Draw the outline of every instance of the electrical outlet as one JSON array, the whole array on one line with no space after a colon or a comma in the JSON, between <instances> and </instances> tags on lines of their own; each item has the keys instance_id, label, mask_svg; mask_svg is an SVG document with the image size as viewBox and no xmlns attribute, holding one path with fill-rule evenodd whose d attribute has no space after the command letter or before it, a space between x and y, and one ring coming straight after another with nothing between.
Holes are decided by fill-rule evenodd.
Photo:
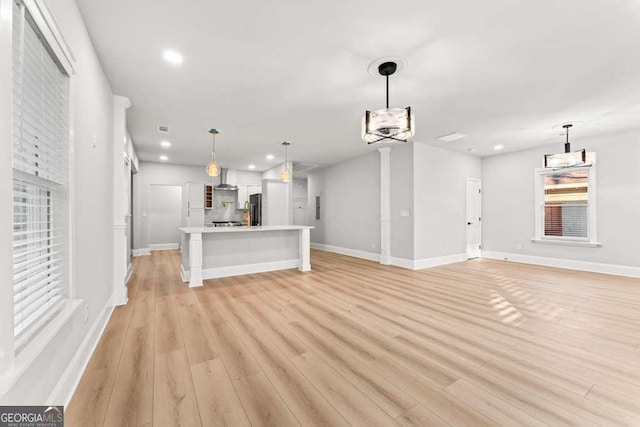
<instances>
[{"instance_id":1,"label":"electrical outlet","mask_svg":"<svg viewBox=\"0 0 640 427\"><path fill-rule=\"evenodd\" d=\"M84 319L85 324L88 323L89 315L89 308L88 304L85 304L85 308Z\"/></svg>"},{"instance_id":2,"label":"electrical outlet","mask_svg":"<svg viewBox=\"0 0 640 427\"><path fill-rule=\"evenodd\" d=\"M522 243L517 243L517 245L516 245L518 250L522 250L523 248L523 247Z\"/></svg>"},{"instance_id":3,"label":"electrical outlet","mask_svg":"<svg viewBox=\"0 0 640 427\"><path fill-rule=\"evenodd\" d=\"M376 250L377 246L376 242L372 242L371 245L374 250L375 248Z\"/></svg>"}]
</instances>

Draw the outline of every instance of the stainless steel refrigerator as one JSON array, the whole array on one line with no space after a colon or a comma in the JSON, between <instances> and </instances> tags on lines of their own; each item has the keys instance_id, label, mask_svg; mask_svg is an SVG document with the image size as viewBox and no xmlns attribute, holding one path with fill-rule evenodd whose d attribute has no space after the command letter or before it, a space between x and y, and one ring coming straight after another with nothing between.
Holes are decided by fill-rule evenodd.
<instances>
[{"instance_id":1,"label":"stainless steel refrigerator","mask_svg":"<svg viewBox=\"0 0 640 427\"><path fill-rule=\"evenodd\" d=\"M257 194L250 195L250 205L251 225L254 226L262 225L262 194L259 193Z\"/></svg>"}]
</instances>

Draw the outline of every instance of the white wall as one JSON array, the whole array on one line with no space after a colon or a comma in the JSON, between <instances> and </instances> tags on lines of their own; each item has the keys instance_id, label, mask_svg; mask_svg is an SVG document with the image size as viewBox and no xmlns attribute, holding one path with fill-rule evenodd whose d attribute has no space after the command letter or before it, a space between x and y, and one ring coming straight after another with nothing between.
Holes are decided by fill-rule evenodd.
<instances>
[{"instance_id":1,"label":"white wall","mask_svg":"<svg viewBox=\"0 0 640 427\"><path fill-rule=\"evenodd\" d=\"M307 195L308 189L307 179L297 178L293 180L292 188L293 186L292 195L292 199L307 199Z\"/></svg>"},{"instance_id":2,"label":"white wall","mask_svg":"<svg viewBox=\"0 0 640 427\"><path fill-rule=\"evenodd\" d=\"M75 353L90 350L82 346L83 340L91 338L92 326L100 327L110 300L112 288L112 222L113 218L112 199L113 96L74 0L51 0L51 9L63 35L77 61L75 65L76 74L72 79L71 106L74 150L73 159L73 205L71 210L74 222L72 244L73 298L82 300L88 307L88 321L84 322L84 307L79 309L18 379L9 392L0 398L2 404L26 404L67 403L72 387L62 387L53 393L59 381L73 384L81 368L73 360ZM0 45L0 57L6 58L5 28L8 23L4 14L0 18L3 35ZM7 117L8 111L0 107L0 134L6 135ZM2 188L10 185L10 166L2 169L9 172L0 176ZM13 269L4 256L0 258L0 271L9 272ZM0 192L3 206L11 205L11 198L4 192ZM5 210L0 211L0 222L7 225L10 221ZM3 248L11 244L11 238L2 234ZM9 0L1 0L3 10L13 2ZM2 277L1 286L10 286L11 281ZM1 68L6 71L11 69L9 60ZM2 373L7 374L8 366L2 365ZM3 162L11 156L2 154Z\"/></svg>"},{"instance_id":3,"label":"white wall","mask_svg":"<svg viewBox=\"0 0 640 427\"><path fill-rule=\"evenodd\" d=\"M530 242L534 235L534 169L542 166L542 158L545 153L562 152L562 143L531 150L484 158L483 167L483 251L489 251L521 255L638 267L640 263L638 252L638 239L640 235L640 146L640 131L605 135L588 139L573 139L572 144L574 149L584 148L597 153L597 236L602 246L597 248L540 244ZM518 244L522 245L522 249L518 249Z\"/></svg>"},{"instance_id":4,"label":"white wall","mask_svg":"<svg viewBox=\"0 0 640 427\"><path fill-rule=\"evenodd\" d=\"M308 174L309 220L308 224L315 227L311 232L311 242L378 254L380 253L380 176L379 153L375 151ZM321 220L315 220L315 196L321 197Z\"/></svg>"},{"instance_id":5,"label":"white wall","mask_svg":"<svg viewBox=\"0 0 640 427\"><path fill-rule=\"evenodd\" d=\"M413 164L414 146L413 142L393 147L390 154L391 172L390 186L391 198L391 256L395 258L409 259L410 260L414 259L414 226L413 222L414 200ZM401 211L408 211L409 216L402 216Z\"/></svg>"},{"instance_id":6,"label":"white wall","mask_svg":"<svg viewBox=\"0 0 640 427\"><path fill-rule=\"evenodd\" d=\"M481 158L420 143L415 143L414 148L414 228L415 250L414 255L416 260L453 255L466 254L466 178L481 178Z\"/></svg>"}]
</instances>

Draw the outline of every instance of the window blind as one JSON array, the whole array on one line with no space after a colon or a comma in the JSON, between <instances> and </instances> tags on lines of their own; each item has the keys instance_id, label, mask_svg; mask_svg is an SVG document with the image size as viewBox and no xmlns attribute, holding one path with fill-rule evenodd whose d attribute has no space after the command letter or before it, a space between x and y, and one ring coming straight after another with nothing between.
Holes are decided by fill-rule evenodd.
<instances>
[{"instance_id":1,"label":"window blind","mask_svg":"<svg viewBox=\"0 0 640 427\"><path fill-rule=\"evenodd\" d=\"M544 175L544 237L564 237L580 239L587 239L589 234L588 173L588 168L574 171L558 171Z\"/></svg>"},{"instance_id":2,"label":"window blind","mask_svg":"<svg viewBox=\"0 0 640 427\"><path fill-rule=\"evenodd\" d=\"M68 78L45 41L24 5L16 3L13 14L13 91L12 95L13 169L13 278L14 300L14 332L17 350L27 343L43 325L63 307L67 299L68 280L68 160L69 156L68 125Z\"/></svg>"}]
</instances>

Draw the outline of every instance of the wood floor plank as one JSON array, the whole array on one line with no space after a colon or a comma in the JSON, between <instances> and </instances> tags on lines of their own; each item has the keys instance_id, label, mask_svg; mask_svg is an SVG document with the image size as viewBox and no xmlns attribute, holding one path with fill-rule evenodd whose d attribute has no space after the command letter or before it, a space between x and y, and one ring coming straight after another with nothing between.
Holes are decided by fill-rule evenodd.
<instances>
[{"instance_id":1,"label":"wood floor plank","mask_svg":"<svg viewBox=\"0 0 640 427\"><path fill-rule=\"evenodd\" d=\"M438 427L448 427L452 425L448 423L431 411L422 405L418 405L396 418L396 422L403 427L421 427L425 426Z\"/></svg>"},{"instance_id":2,"label":"wood floor plank","mask_svg":"<svg viewBox=\"0 0 640 427\"><path fill-rule=\"evenodd\" d=\"M193 365L218 357L219 355L199 308L195 305L180 304L177 309L186 350L188 355L190 364Z\"/></svg>"},{"instance_id":3,"label":"wood floor plank","mask_svg":"<svg viewBox=\"0 0 640 427\"><path fill-rule=\"evenodd\" d=\"M153 422L155 426L201 426L201 422L197 403L187 356L185 350L179 350L163 353L156 352L154 368Z\"/></svg>"},{"instance_id":4,"label":"wood floor plank","mask_svg":"<svg viewBox=\"0 0 640 427\"><path fill-rule=\"evenodd\" d=\"M153 329L146 328L131 328L128 333L124 345L123 352L105 420L105 425L138 425L152 422L153 412L153 390L154 362Z\"/></svg>"},{"instance_id":5,"label":"wood floor plank","mask_svg":"<svg viewBox=\"0 0 640 427\"><path fill-rule=\"evenodd\" d=\"M244 407L252 426L296 426L300 425L288 408L280 396L266 377L262 371L233 380L233 384Z\"/></svg>"},{"instance_id":6,"label":"wood floor plank","mask_svg":"<svg viewBox=\"0 0 640 427\"><path fill-rule=\"evenodd\" d=\"M204 426L221 426L238 427L249 426L250 424L243 407L223 364L222 359L218 358L205 361L191 366L191 371L201 420Z\"/></svg>"},{"instance_id":7,"label":"wood floor plank","mask_svg":"<svg viewBox=\"0 0 640 427\"><path fill-rule=\"evenodd\" d=\"M155 348L157 352L164 353L173 352L184 348L184 344L180 324L178 318L177 309L174 300L161 299L156 302L155 307Z\"/></svg>"},{"instance_id":8,"label":"wood floor plank","mask_svg":"<svg viewBox=\"0 0 640 427\"><path fill-rule=\"evenodd\" d=\"M499 398L462 379L444 389L465 403L499 424L506 426L513 425L544 426L547 424L522 411Z\"/></svg>"},{"instance_id":9,"label":"wood floor plank","mask_svg":"<svg viewBox=\"0 0 640 427\"><path fill-rule=\"evenodd\" d=\"M351 425L374 426L388 426L396 424L394 420L357 388L315 355L305 353L292 359L293 363L320 392L342 415Z\"/></svg>"}]
</instances>

